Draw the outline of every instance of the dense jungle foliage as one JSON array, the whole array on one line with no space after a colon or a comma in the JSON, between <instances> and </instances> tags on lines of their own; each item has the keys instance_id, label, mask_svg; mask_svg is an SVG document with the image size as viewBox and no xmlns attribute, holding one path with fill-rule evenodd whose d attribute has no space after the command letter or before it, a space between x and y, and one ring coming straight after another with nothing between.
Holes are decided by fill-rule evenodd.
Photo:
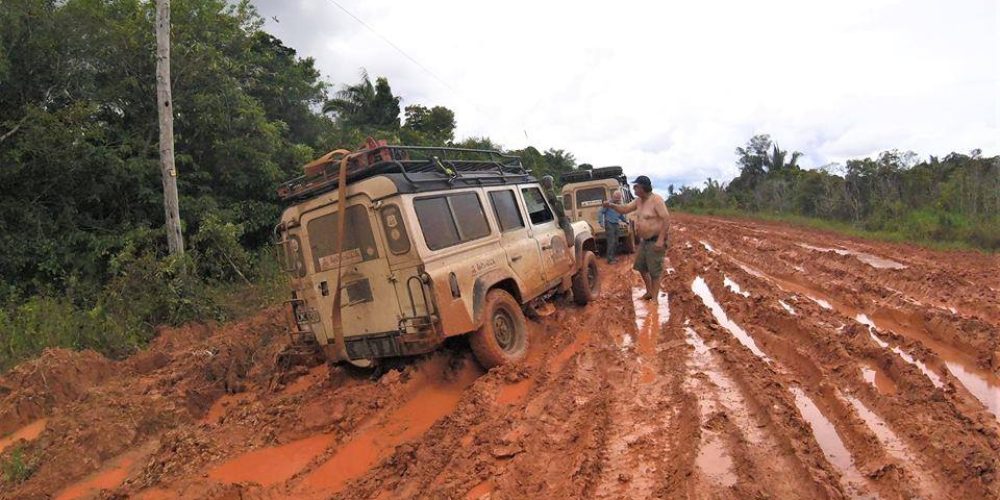
<instances>
[{"instance_id":1,"label":"dense jungle foliage","mask_svg":"<svg viewBox=\"0 0 1000 500\"><path fill-rule=\"evenodd\" d=\"M670 188L670 206L683 210L712 213L775 216L780 219L805 218L828 223L814 224L824 227L855 229L897 239L947 246L969 247L995 251L1000 249L1000 157L983 157L978 149L967 154L951 153L943 158L933 157L921 161L913 152L886 151L873 158L850 160L844 165L832 165L819 169L803 169L797 163L800 153L783 151L766 135L758 135L736 151L739 176L726 184L709 178L702 187Z\"/></svg>"},{"instance_id":2,"label":"dense jungle foliage","mask_svg":"<svg viewBox=\"0 0 1000 500\"><path fill-rule=\"evenodd\" d=\"M282 294L282 277L271 258L270 235L282 207L274 192L279 183L300 174L302 165L331 149L357 147L369 135L395 143L434 145L454 143L455 114L445 106L412 103L401 109L404 98L393 93L387 78L371 78L362 70L358 82L334 86L324 80L311 58L304 58L262 29L263 21L248 1L180 0L172 1L172 74L176 161L183 232L188 252L182 257L167 256L159 163L153 2L137 0L5 0L0 3L0 249L0 370L49 346L97 349L109 355L124 355L150 339L154 325L235 317L276 301ZM541 174L572 169L576 163L570 152L529 148L518 151L527 166ZM487 138L470 138L457 145L499 147Z\"/></svg>"}]
</instances>

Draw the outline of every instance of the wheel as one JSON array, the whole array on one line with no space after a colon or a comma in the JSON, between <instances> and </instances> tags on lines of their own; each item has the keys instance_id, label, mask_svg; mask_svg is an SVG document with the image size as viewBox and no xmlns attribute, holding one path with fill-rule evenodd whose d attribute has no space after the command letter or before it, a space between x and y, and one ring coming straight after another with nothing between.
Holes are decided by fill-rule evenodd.
<instances>
[{"instance_id":1,"label":"wheel","mask_svg":"<svg viewBox=\"0 0 1000 500\"><path fill-rule=\"evenodd\" d=\"M470 335L470 345L477 360L486 369L519 361L526 356L528 344L527 329L523 313L517 301L507 291L500 289L493 289L488 292L485 299L484 310L485 319L483 325Z\"/></svg>"},{"instance_id":2,"label":"wheel","mask_svg":"<svg viewBox=\"0 0 1000 500\"><path fill-rule=\"evenodd\" d=\"M600 283L597 262L597 258L592 251L585 251L583 256L581 268L573 277L572 282L573 299L576 304L581 305L586 305L592 300L596 298L600 290Z\"/></svg>"},{"instance_id":3,"label":"wheel","mask_svg":"<svg viewBox=\"0 0 1000 500\"><path fill-rule=\"evenodd\" d=\"M630 226L628 234L625 235L623 249L624 253L631 254L635 253L636 249L636 242L634 236L634 231Z\"/></svg>"}]
</instances>

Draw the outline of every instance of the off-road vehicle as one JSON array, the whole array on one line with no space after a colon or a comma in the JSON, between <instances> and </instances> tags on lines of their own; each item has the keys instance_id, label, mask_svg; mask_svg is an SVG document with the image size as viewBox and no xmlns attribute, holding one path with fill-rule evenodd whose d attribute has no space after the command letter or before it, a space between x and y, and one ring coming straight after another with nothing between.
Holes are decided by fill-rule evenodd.
<instances>
[{"instance_id":1,"label":"off-road vehicle","mask_svg":"<svg viewBox=\"0 0 1000 500\"><path fill-rule=\"evenodd\" d=\"M606 249L606 232L603 226L598 223L598 214L604 201L609 200L614 190L622 193L622 203L627 204L635 198L628 185L627 178L619 165L588 170L577 170L560 175L560 181L563 185L562 190L563 202L566 214L572 222L585 221L591 226L595 239L600 247ZM619 247L626 253L633 253L638 243L633 221L629 219L619 232Z\"/></svg>"},{"instance_id":2,"label":"off-road vehicle","mask_svg":"<svg viewBox=\"0 0 1000 500\"><path fill-rule=\"evenodd\" d=\"M291 299L286 303L292 343L316 342L328 358L368 367L381 358L418 354L436 349L447 337L470 334L469 342L479 362L487 368L524 358L528 341L525 316L556 296L570 297L578 304L585 305L600 291L593 234L585 222L573 223L571 232L562 230L537 180L523 168L519 158L488 150L399 146L369 139L360 151L337 150L305 166L305 174L282 185L277 192L289 205L275 231L291 281Z\"/></svg>"}]
</instances>

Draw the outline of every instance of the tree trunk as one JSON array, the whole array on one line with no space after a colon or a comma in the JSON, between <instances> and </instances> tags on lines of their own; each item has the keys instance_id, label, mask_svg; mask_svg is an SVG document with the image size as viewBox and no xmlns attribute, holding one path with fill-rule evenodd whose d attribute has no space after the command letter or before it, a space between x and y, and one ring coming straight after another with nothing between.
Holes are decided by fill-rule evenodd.
<instances>
[{"instance_id":1,"label":"tree trunk","mask_svg":"<svg viewBox=\"0 0 1000 500\"><path fill-rule=\"evenodd\" d=\"M179 212L177 186L177 173L174 160L174 145L172 115L172 102L170 72L170 0L156 0L156 80L159 123L160 163L164 198L165 220L169 250L172 255L183 255L184 249Z\"/></svg>"}]
</instances>

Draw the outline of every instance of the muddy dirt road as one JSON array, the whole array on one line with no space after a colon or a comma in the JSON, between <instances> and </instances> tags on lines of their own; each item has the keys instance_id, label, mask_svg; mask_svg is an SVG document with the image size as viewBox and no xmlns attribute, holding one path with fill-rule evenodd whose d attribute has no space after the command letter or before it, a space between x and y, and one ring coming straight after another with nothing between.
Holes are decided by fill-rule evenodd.
<instances>
[{"instance_id":1,"label":"muddy dirt road","mask_svg":"<svg viewBox=\"0 0 1000 500\"><path fill-rule=\"evenodd\" d=\"M603 267L603 296L585 310L567 304L531 327L531 351L526 363L483 373L459 339L434 355L407 361L375 380L367 373L319 364L282 367L274 362L285 342L277 309L236 324L163 330L149 350L117 363L90 353L51 351L0 378L0 449L5 460L17 453L33 473L21 484L0 484L0 498L83 498L103 496L149 498L520 498L765 497L788 498L997 498L1000 491L1000 258L969 253L938 253L906 246L867 242L771 224L678 216L673 225L664 293L659 306L640 300L639 281L626 263Z\"/></svg>"}]
</instances>

